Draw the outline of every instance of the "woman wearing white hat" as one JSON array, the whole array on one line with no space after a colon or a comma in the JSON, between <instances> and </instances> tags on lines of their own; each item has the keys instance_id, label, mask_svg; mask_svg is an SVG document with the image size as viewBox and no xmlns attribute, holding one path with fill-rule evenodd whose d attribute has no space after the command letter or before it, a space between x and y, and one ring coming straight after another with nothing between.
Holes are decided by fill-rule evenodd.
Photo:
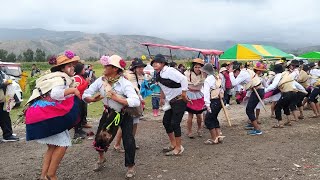
<instances>
[{"instance_id":1,"label":"woman wearing white hat","mask_svg":"<svg viewBox=\"0 0 320 180\"><path fill-rule=\"evenodd\" d=\"M140 100L131 82L126 79L122 74L126 65L125 61L119 55L114 55L110 56L102 56L100 60L101 63L104 67L104 75L96 80L83 94L82 99L88 103L102 100L105 107L103 114L100 120L94 143L93 145L99 154L99 159L94 170L97 171L101 170L105 161L104 152L107 152L109 146L116 134L119 126L121 127L122 131L123 144L125 152L125 166L129 168L126 174L126 178L132 178L135 174L134 166L135 164L135 153L136 149L135 140L133 134L133 120L132 115L128 113L127 109L141 106L140 105ZM94 96L96 93L100 93L100 95Z\"/></svg>"},{"instance_id":2,"label":"woman wearing white hat","mask_svg":"<svg viewBox=\"0 0 320 180\"><path fill-rule=\"evenodd\" d=\"M27 103L29 105L26 111L26 141L35 140L42 144L46 144L48 148L44 156L42 170L40 179L50 179L55 180L57 179L56 172L61 161L68 147L71 146L71 140L68 129L72 128L78 119L79 115L79 99L81 99L80 92L75 86L73 77L74 73L74 65L80 58L70 51L66 51L66 53L57 57L51 57L48 63L54 66L50 69L52 73L43 76L37 79L35 88Z\"/></svg>"}]
</instances>

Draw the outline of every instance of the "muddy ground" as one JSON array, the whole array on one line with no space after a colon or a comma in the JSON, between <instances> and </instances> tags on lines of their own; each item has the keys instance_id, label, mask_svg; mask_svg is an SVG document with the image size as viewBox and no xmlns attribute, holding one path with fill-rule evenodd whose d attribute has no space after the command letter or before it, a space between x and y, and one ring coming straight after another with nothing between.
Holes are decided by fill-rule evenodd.
<instances>
[{"instance_id":1,"label":"muddy ground","mask_svg":"<svg viewBox=\"0 0 320 180\"><path fill-rule=\"evenodd\" d=\"M140 147L136 155L136 166L137 174L135 179L141 179L192 180L199 179L203 180L216 179L310 179L320 179L320 132L320 119L307 118L298 122L294 122L293 126L280 129L270 128L275 121L269 117L271 113L261 110L261 121L264 134L259 136L248 136L243 127L246 121L244 107L240 105L232 105L229 111L233 126L228 128L222 111L219 115L223 133L226 137L223 144L215 145L204 145L203 142L210 136L206 129L202 138L189 139L185 134L185 119L182 124L184 133L183 140L185 151L181 157L165 157L160 150L169 143L161 122L161 117L155 118L146 114L145 121L141 121L138 134L136 140ZM80 144L76 144L69 148L58 171L58 178L63 179L89 179L109 179L114 180L123 179L126 171L124 164L124 154L118 153L111 149L107 153L107 162L102 172L92 172L93 166L97 159L97 153L91 148L92 140L85 140ZM0 179L37 179L40 175L42 156L47 147L34 142L22 141L11 143L0 143ZM14 130L20 137L24 137L24 127L20 126ZM311 116L311 111L305 111L305 117ZM97 126L97 119L90 122Z\"/></svg>"}]
</instances>

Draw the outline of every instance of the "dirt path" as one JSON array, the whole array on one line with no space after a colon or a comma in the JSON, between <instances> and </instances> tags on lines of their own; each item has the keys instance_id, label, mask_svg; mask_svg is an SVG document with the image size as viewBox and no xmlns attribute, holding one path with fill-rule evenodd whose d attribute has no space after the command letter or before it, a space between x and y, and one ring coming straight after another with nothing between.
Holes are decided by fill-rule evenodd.
<instances>
[{"instance_id":1,"label":"dirt path","mask_svg":"<svg viewBox=\"0 0 320 180\"><path fill-rule=\"evenodd\" d=\"M264 134L260 136L248 136L243 128L246 118L244 108L239 105L233 105L230 111L233 127L227 127L222 111L220 115L223 134L227 136L223 144L217 145L204 145L203 141L209 137L208 131L204 130L204 137L200 138L190 139L183 135L183 143L186 150L182 157L165 157L161 152L162 147L168 144L167 138L160 118L156 118L146 115L147 121L140 122L137 142L141 148L136 153L137 175L134 179L157 179L180 180L185 179L189 180L199 179L203 180L218 179L320 179L320 152L319 139L320 119L308 119L294 123L292 127L288 127L281 129L271 129L274 120L269 118L269 113L261 111L262 127ZM111 149L107 154L108 160L103 171L96 173L91 170L97 158L97 154L91 147L92 140L86 140L81 144L73 145L68 151L58 171L58 176L62 179L110 179L115 180L124 178L125 171L123 154L119 154ZM41 169L42 154L47 148L35 142L27 142L23 140L15 143L0 143L0 179L38 179ZM23 126L15 130L20 137L24 136ZM306 110L305 117L311 116L311 112ZM182 124L185 133L185 120Z\"/></svg>"}]
</instances>

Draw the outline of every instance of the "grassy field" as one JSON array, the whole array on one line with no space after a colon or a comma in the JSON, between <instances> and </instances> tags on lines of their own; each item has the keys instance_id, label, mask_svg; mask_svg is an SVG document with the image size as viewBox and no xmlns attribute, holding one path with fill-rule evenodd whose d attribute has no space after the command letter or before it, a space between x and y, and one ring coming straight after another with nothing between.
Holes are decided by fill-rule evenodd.
<instances>
[{"instance_id":1,"label":"grassy field","mask_svg":"<svg viewBox=\"0 0 320 180\"><path fill-rule=\"evenodd\" d=\"M101 114L103 110L103 106L101 100L100 102L92 103L91 102L88 106L88 116L89 118L93 118L95 119L100 118ZM25 92L23 92L23 96L24 102L20 107L16 108L13 109L10 113L11 118L14 123L17 119L19 114L23 111L25 103L28 99L30 97L31 93L27 85ZM103 73L103 67L100 65L102 64L94 63L93 64L94 70L97 77L100 77ZM34 63L23 63L22 65L22 69L29 75L30 75L31 65ZM41 69L39 70L43 71L43 72L49 69L51 67L46 63L42 63L38 64L37 62L37 66ZM151 109L151 98L149 97L145 99L146 103L146 109L147 111Z\"/></svg>"},{"instance_id":2,"label":"grassy field","mask_svg":"<svg viewBox=\"0 0 320 180\"><path fill-rule=\"evenodd\" d=\"M96 102L98 103L93 103L89 104L88 109L88 117L91 118L99 118L103 109L102 103L100 102ZM44 72L50 68L50 65L46 62L26 62L22 63L22 68L29 76L32 64L35 63L40 70ZM96 76L99 77L101 76L103 72L103 68L100 63L96 62L89 62L86 64L90 64L89 63L93 65ZM13 121L17 119L19 112L20 114L23 109L24 105L23 103L22 106L18 108L12 110L10 114ZM184 66L189 66L191 62L191 60L175 60L176 64L180 64L181 63L186 65ZM146 105L146 111L151 110L151 97L149 97L145 99ZM26 102L30 96L30 92L28 88L28 86L26 90L24 93L24 101ZM127 68L130 65L127 61Z\"/></svg>"}]
</instances>

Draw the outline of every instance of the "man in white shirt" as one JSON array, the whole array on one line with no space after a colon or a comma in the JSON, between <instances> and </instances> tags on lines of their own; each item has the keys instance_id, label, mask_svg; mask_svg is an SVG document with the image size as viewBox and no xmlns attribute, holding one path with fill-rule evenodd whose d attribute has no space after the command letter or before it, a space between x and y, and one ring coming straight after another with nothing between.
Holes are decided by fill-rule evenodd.
<instances>
[{"instance_id":1,"label":"man in white shirt","mask_svg":"<svg viewBox=\"0 0 320 180\"><path fill-rule=\"evenodd\" d=\"M311 78L311 82L310 83L312 87L313 85L313 89L311 92L308 100L312 109L314 113L315 114L311 117L313 118L317 118L320 117L320 109L318 101L316 98L319 95L320 91L320 69L316 69L315 67L315 63L310 63L310 67L312 68L310 71ZM319 64L320 60L318 63Z\"/></svg>"},{"instance_id":2,"label":"man in white shirt","mask_svg":"<svg viewBox=\"0 0 320 180\"><path fill-rule=\"evenodd\" d=\"M229 73L232 86L243 85L244 87L247 91L247 95L249 98L246 108L246 113L251 123L246 126L246 129L254 129L250 131L249 130L248 135L259 135L263 134L258 123L255 114L255 109L259 102L259 100L256 94L257 93L252 92L251 88L255 88L259 95L262 100L264 96L264 90L262 87L260 78L251 70L250 69L242 68L242 64L237 62L234 62L233 67L229 68ZM265 65L259 62L260 63L255 70L256 71L265 71Z\"/></svg>"},{"instance_id":3,"label":"man in white shirt","mask_svg":"<svg viewBox=\"0 0 320 180\"><path fill-rule=\"evenodd\" d=\"M163 124L165 128L169 138L170 142L170 146L163 149L167 156L178 156L182 154L184 150L183 146L181 144L181 129L180 124L182 120L186 107L187 102L190 101L187 96L186 93L188 89L188 82L186 77L176 69L167 66L167 62L164 56L160 54L157 54L152 61L151 64L157 73L156 80L161 88L160 104L164 105L164 98L166 103L170 104L171 108L165 111L163 118Z\"/></svg>"}]
</instances>

